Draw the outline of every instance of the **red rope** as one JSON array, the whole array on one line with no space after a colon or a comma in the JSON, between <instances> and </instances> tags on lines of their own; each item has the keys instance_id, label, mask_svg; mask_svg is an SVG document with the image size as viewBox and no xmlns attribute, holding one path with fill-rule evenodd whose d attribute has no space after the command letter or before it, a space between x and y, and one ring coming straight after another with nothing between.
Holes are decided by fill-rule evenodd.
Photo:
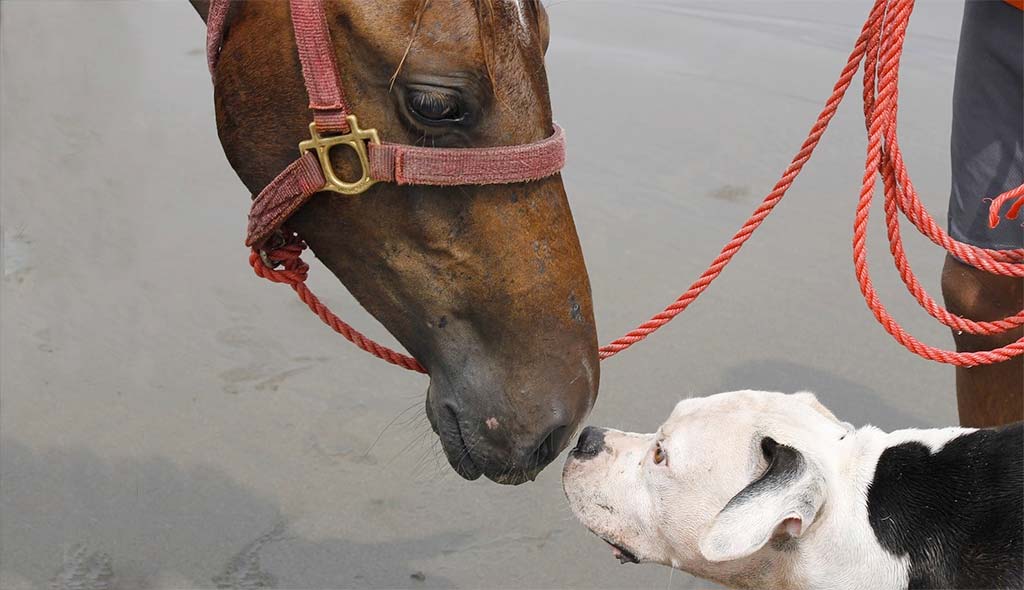
<instances>
[{"instance_id":1,"label":"red rope","mask_svg":"<svg viewBox=\"0 0 1024 590\"><path fill-rule=\"evenodd\" d=\"M782 199L812 154L837 110L864 56L871 31L877 28L880 17L876 14L879 6L885 0L877 0L875 8L864 27L836 84L824 107L798 152L787 167L782 176L752 215L720 252L711 264L687 290L661 312L625 335L602 347L599 352L602 360L612 356L639 342L670 321L689 306L721 273L724 268Z\"/></svg>"},{"instance_id":2,"label":"red rope","mask_svg":"<svg viewBox=\"0 0 1024 590\"><path fill-rule=\"evenodd\" d=\"M307 264L301 260L301 253L307 247L303 241L293 241L271 252L266 256L273 262L281 264L281 269L272 268L265 264L258 250L253 249L250 254L249 261L256 274L271 281L290 285L302 300L325 324L361 349L392 364L417 372L426 373L425 369L413 358L379 344L353 328L330 311L310 290L305 283L309 268Z\"/></svg>"},{"instance_id":3,"label":"red rope","mask_svg":"<svg viewBox=\"0 0 1024 590\"><path fill-rule=\"evenodd\" d=\"M921 232L934 242L970 265L990 273L1007 276L1024 276L1024 249L1001 251L978 248L955 240L936 224L921 203L907 173L896 135L897 96L899 61L914 0L877 0L833 91L803 145L769 195L695 283L663 311L624 336L601 348L601 359L612 356L650 335L688 307L714 280L782 198L814 150L835 112L860 64L864 60L864 109L869 138L865 171L854 227L854 259L856 275L866 302L878 321L903 347L925 358L959 366L971 366L1000 362L1024 353L1024 338L995 350L963 353L935 348L922 343L904 330L891 316L878 298L871 281L866 260L866 225L877 173L881 175L886 198L885 206L890 247L897 268L909 291L930 314L947 326L975 334L998 334L1024 324L1024 311L996 322L976 322L950 313L927 294L911 270L903 249L896 210L902 211ZM1009 199L1018 198L1006 216L1013 218L1024 203L1023 185L994 198L991 208L991 225L997 224L999 207Z\"/></svg>"},{"instance_id":4,"label":"red rope","mask_svg":"<svg viewBox=\"0 0 1024 590\"><path fill-rule=\"evenodd\" d=\"M993 228L997 227L999 223L999 212L1003 204L1011 199L1017 199L1007 212L1005 216L1009 219L1015 219L1024 205L1024 184L1015 188L1002 194L994 199L990 206L989 225Z\"/></svg>"},{"instance_id":5,"label":"red rope","mask_svg":"<svg viewBox=\"0 0 1024 590\"><path fill-rule=\"evenodd\" d=\"M952 314L930 297L913 274L903 248L897 211L902 212L922 234L961 260L994 275L1024 277L1024 249L1002 251L979 248L955 240L926 212L908 175L897 141L898 84L899 66L907 26L914 0L877 0L831 94L803 144L769 194L697 280L671 304L627 334L600 348L601 360L621 352L661 328L689 306L714 281L784 196L811 156L837 109L863 60L864 64L864 109L868 140L865 170L855 221L853 243L855 273L866 303L882 326L903 346L926 359L964 367L999 362L1024 354L1024 338L991 351L967 352L946 351L924 344L905 331L891 316L874 291L866 259L866 229L870 205L874 195L876 174L883 178L884 207L890 247L897 270L909 291L928 313L947 326L973 334L994 335L1024 325L1024 311L997 321L978 322ZM330 312L304 284L308 267L299 257L305 246L301 241L270 252L269 256L284 265L280 271L265 266L256 250L250 256L250 262L259 276L291 285L305 303L336 332L371 354L407 369L425 372L416 360L378 344L359 333ZM989 225L996 226L1001 205L1016 198L1005 216L1013 220L1024 205L1024 184L992 199Z\"/></svg>"},{"instance_id":6,"label":"red rope","mask_svg":"<svg viewBox=\"0 0 1024 590\"><path fill-rule=\"evenodd\" d=\"M973 366L1004 361L1024 353L1024 338L990 351L966 352L947 351L924 344L903 330L879 300L871 282L866 259L866 228L870 204L875 192L876 172L882 176L889 240L895 263L908 289L928 311L945 325L976 334L999 334L1024 323L1024 311L999 321L979 323L952 314L940 306L924 291L911 271L903 251L896 208L902 211L922 233L968 264L998 275L1024 277L1024 249L996 251L977 248L953 239L925 211L909 178L898 144L896 131L899 64L913 0L894 0L885 10L881 35L872 35L864 77L865 118L869 136L865 172L854 225L854 259L857 278L865 300L878 321L904 347L924 358L960 366Z\"/></svg>"}]
</instances>

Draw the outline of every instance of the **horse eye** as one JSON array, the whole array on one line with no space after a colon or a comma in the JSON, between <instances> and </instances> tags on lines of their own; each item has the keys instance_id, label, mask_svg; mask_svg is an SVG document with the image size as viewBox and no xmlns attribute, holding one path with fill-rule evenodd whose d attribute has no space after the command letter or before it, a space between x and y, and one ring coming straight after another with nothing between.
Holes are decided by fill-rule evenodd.
<instances>
[{"instance_id":1,"label":"horse eye","mask_svg":"<svg viewBox=\"0 0 1024 590\"><path fill-rule=\"evenodd\" d=\"M452 123L462 121L464 114L461 102L457 94L437 89L438 90L421 91L415 90L409 93L407 101L409 111L427 123Z\"/></svg>"},{"instance_id":2,"label":"horse eye","mask_svg":"<svg viewBox=\"0 0 1024 590\"><path fill-rule=\"evenodd\" d=\"M661 447L660 443L657 443L653 453L653 462L659 465L663 463L667 458L667 454Z\"/></svg>"}]
</instances>

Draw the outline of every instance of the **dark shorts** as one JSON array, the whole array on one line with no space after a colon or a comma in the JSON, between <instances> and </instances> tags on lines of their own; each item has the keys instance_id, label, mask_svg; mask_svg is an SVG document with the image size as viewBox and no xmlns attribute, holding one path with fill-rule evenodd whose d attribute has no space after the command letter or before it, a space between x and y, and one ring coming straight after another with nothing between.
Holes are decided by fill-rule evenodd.
<instances>
[{"instance_id":1,"label":"dark shorts","mask_svg":"<svg viewBox=\"0 0 1024 590\"><path fill-rule=\"evenodd\" d=\"M1000 0L966 0L962 24L954 87L951 144L952 182L948 219L949 233L957 240L988 249L1012 249L1024 247L1024 229L1021 218L1002 221L995 230L988 227L988 199L1024 183L1024 12Z\"/></svg>"}]
</instances>

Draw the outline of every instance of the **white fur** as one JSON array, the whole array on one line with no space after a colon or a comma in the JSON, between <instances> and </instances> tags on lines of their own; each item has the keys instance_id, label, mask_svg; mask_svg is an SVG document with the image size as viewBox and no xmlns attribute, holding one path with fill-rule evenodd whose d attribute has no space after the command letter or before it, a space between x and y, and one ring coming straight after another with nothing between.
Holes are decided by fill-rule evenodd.
<instances>
[{"instance_id":1,"label":"white fur","mask_svg":"<svg viewBox=\"0 0 1024 590\"><path fill-rule=\"evenodd\" d=\"M867 518L867 491L883 449L910 440L922 442L934 450L970 429L904 430L887 434L870 426L857 430L835 418L811 393L786 394L757 391L740 391L681 401L656 434L637 434L609 430L605 436L605 450L593 458L568 458L563 471L563 484L573 512L592 532L633 552L640 560L668 565L730 586L742 588L858 588L879 590L907 587L909 563L886 552L877 541ZM816 514L795 514L785 492L742 511L736 522L716 523L716 517L729 500L767 469L758 441L767 436L798 450L820 481L821 488L804 488L801 498L820 496ZM661 466L653 462L655 442L659 441L668 458ZM748 531L772 531L770 542L760 534L736 540ZM786 537L800 537L781 546ZM805 478L792 486L808 485Z\"/></svg>"}]
</instances>

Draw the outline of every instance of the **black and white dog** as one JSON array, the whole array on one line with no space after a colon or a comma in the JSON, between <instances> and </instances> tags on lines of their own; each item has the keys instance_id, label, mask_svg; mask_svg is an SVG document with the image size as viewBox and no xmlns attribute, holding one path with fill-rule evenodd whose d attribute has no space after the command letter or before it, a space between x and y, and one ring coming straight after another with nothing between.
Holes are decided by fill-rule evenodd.
<instances>
[{"instance_id":1,"label":"black and white dog","mask_svg":"<svg viewBox=\"0 0 1024 590\"><path fill-rule=\"evenodd\" d=\"M768 589L1024 588L1024 474L1024 443L1021 423L993 431L955 428L885 432L870 426L858 429L840 421L810 393L786 394L756 391L740 391L681 401L666 422L652 435L588 427L563 467L563 486L573 511L583 524L614 547L613 554L623 561L662 563L732 587Z\"/></svg>"}]
</instances>

